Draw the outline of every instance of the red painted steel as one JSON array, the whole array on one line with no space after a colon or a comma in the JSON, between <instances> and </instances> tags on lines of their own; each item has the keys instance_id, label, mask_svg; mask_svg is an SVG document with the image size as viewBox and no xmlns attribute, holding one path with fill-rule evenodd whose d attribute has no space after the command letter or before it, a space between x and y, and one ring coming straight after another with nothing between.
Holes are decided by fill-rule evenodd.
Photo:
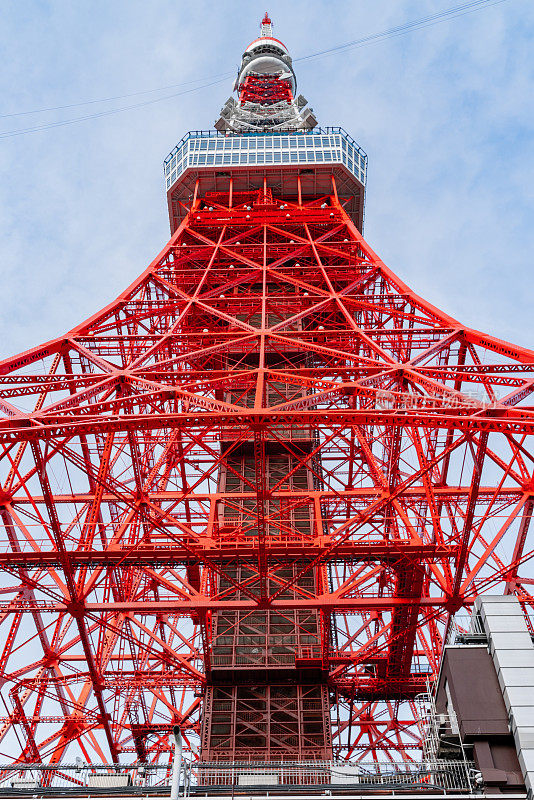
<instances>
[{"instance_id":1,"label":"red painted steel","mask_svg":"<svg viewBox=\"0 0 534 800\"><path fill-rule=\"evenodd\" d=\"M120 297L67 334L0 363L0 454L1 686L0 753L22 761L113 760L168 761L172 754L172 726L180 725L186 746L204 760L369 758L417 758L420 739L415 699L436 673L451 615L470 607L480 592L515 593L530 610L534 580L526 567L534 554L530 530L533 504L534 353L462 325L414 293L373 253L346 211L333 173L328 195L308 195L283 193L271 174L258 167L258 189L236 190L231 170L217 177L224 190L202 197L198 180L184 219L160 254ZM451 247L452 274L462 256Z\"/></svg>"},{"instance_id":2,"label":"red painted steel","mask_svg":"<svg viewBox=\"0 0 534 800\"><path fill-rule=\"evenodd\" d=\"M0 655L5 710L0 730L3 753L29 761L71 759L76 746L86 759L169 758L169 726L179 723L189 744L200 735L200 710L214 673L234 660L221 643L221 625L243 625L242 640L253 635L235 615L279 614L289 621L289 638L278 656L281 666L315 676L328 692L334 755L415 758L419 740L413 699L436 670L449 614L469 605L480 591L514 592L530 607L532 579L523 570L533 551L529 538L532 503L533 353L463 326L410 291L378 258L349 219L335 193L308 202L257 191L230 204L228 194L196 199L186 220L146 271L114 302L65 335L1 363L2 540L1 544L3 649ZM269 634L253 616L262 660ZM245 648L244 667L257 657Z\"/></svg>"},{"instance_id":3,"label":"red painted steel","mask_svg":"<svg viewBox=\"0 0 534 800\"><path fill-rule=\"evenodd\" d=\"M290 104L293 99L293 95L290 81L277 75L269 77L256 74L249 74L239 86L239 98L241 103L247 102L258 103L262 105L269 105L284 101Z\"/></svg>"}]
</instances>

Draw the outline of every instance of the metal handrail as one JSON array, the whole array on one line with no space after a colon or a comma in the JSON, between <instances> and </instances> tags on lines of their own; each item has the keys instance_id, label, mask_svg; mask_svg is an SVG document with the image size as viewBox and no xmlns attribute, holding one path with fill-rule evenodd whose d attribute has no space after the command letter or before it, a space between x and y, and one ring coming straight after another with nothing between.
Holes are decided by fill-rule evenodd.
<instances>
[{"instance_id":1,"label":"metal handrail","mask_svg":"<svg viewBox=\"0 0 534 800\"><path fill-rule=\"evenodd\" d=\"M433 759L420 762L349 762L327 761L227 762L192 762L184 764L181 798L197 791L202 793L239 788L248 792L270 790L275 786L282 789L294 786L306 787L307 792L328 789L356 790L377 788L383 791L414 788L437 789L442 792L472 792L475 786L475 770L472 762ZM74 764L60 765L34 764L0 765L0 792L35 793L36 788L47 794L59 789L63 795L70 790L76 793L83 789L87 794L121 790L167 792L171 783L171 766L136 763L128 765L104 764Z\"/></svg>"}]
</instances>

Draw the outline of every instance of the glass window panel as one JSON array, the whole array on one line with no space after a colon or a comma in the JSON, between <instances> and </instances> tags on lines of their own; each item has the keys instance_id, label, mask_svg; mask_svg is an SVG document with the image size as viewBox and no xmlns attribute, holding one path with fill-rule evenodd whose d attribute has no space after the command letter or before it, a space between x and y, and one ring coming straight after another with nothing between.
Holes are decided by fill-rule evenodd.
<instances>
[{"instance_id":1,"label":"glass window panel","mask_svg":"<svg viewBox=\"0 0 534 800\"><path fill-rule=\"evenodd\" d=\"M265 155L265 163L273 163L273 155L272 151L268 151Z\"/></svg>"},{"instance_id":2,"label":"glass window panel","mask_svg":"<svg viewBox=\"0 0 534 800\"><path fill-rule=\"evenodd\" d=\"M281 141L279 137L273 137L273 145L275 149L280 149L281 145Z\"/></svg>"},{"instance_id":3,"label":"glass window panel","mask_svg":"<svg viewBox=\"0 0 534 800\"><path fill-rule=\"evenodd\" d=\"M207 150L208 143L207 140L201 140L200 143L200 149L203 150Z\"/></svg>"},{"instance_id":4,"label":"glass window panel","mask_svg":"<svg viewBox=\"0 0 534 800\"><path fill-rule=\"evenodd\" d=\"M298 153L296 152L291 152L291 162L296 162L298 159Z\"/></svg>"},{"instance_id":5,"label":"glass window panel","mask_svg":"<svg viewBox=\"0 0 534 800\"><path fill-rule=\"evenodd\" d=\"M274 152L274 162L276 163L280 163L281 161L281 153L277 151L278 152Z\"/></svg>"},{"instance_id":6,"label":"glass window panel","mask_svg":"<svg viewBox=\"0 0 534 800\"><path fill-rule=\"evenodd\" d=\"M210 153L209 152L206 158L206 163L209 164L213 164L214 162L214 154Z\"/></svg>"},{"instance_id":7,"label":"glass window panel","mask_svg":"<svg viewBox=\"0 0 534 800\"><path fill-rule=\"evenodd\" d=\"M223 162L225 164L229 164L231 159L231 157L229 153L225 153L224 155Z\"/></svg>"},{"instance_id":8,"label":"glass window panel","mask_svg":"<svg viewBox=\"0 0 534 800\"><path fill-rule=\"evenodd\" d=\"M258 152L257 155L257 163L260 164L264 163L264 153Z\"/></svg>"},{"instance_id":9,"label":"glass window panel","mask_svg":"<svg viewBox=\"0 0 534 800\"><path fill-rule=\"evenodd\" d=\"M215 159L215 164L221 164L222 162L222 154L216 154Z\"/></svg>"},{"instance_id":10,"label":"glass window panel","mask_svg":"<svg viewBox=\"0 0 534 800\"><path fill-rule=\"evenodd\" d=\"M283 137L281 140L282 149L283 148L287 148L288 146L288 139L287 137Z\"/></svg>"},{"instance_id":11,"label":"glass window panel","mask_svg":"<svg viewBox=\"0 0 534 800\"><path fill-rule=\"evenodd\" d=\"M267 137L263 139L264 143L265 148L270 147L268 148L272 147L272 137Z\"/></svg>"},{"instance_id":12,"label":"glass window panel","mask_svg":"<svg viewBox=\"0 0 534 800\"><path fill-rule=\"evenodd\" d=\"M289 160L289 153L285 152L283 152L282 155L282 162L288 162Z\"/></svg>"},{"instance_id":13,"label":"glass window panel","mask_svg":"<svg viewBox=\"0 0 534 800\"><path fill-rule=\"evenodd\" d=\"M299 149L300 148L304 148L305 146L305 142L304 137L299 137L297 141Z\"/></svg>"},{"instance_id":14,"label":"glass window panel","mask_svg":"<svg viewBox=\"0 0 534 800\"><path fill-rule=\"evenodd\" d=\"M206 162L206 155L205 153L201 153L198 157L198 163L201 164L205 164Z\"/></svg>"},{"instance_id":15,"label":"glass window panel","mask_svg":"<svg viewBox=\"0 0 534 800\"><path fill-rule=\"evenodd\" d=\"M248 159L247 163L251 164L255 164L256 162L256 154L255 152L253 153L249 153L248 155Z\"/></svg>"},{"instance_id":16,"label":"glass window panel","mask_svg":"<svg viewBox=\"0 0 534 800\"><path fill-rule=\"evenodd\" d=\"M209 141L208 148L211 152L212 151L215 149L216 142L212 139Z\"/></svg>"},{"instance_id":17,"label":"glass window panel","mask_svg":"<svg viewBox=\"0 0 534 800\"><path fill-rule=\"evenodd\" d=\"M249 150L252 149L256 149L257 143L256 139L252 138L249 141Z\"/></svg>"}]
</instances>

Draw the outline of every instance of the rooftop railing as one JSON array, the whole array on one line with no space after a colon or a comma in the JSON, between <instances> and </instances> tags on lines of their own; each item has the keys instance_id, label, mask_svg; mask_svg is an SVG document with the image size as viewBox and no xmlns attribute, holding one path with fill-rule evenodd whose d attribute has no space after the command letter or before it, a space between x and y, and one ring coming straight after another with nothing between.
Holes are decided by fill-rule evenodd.
<instances>
[{"instance_id":1,"label":"rooftop railing","mask_svg":"<svg viewBox=\"0 0 534 800\"><path fill-rule=\"evenodd\" d=\"M225 794L245 791L247 795L272 793L275 789L281 792L295 790L298 786L308 794L377 792L391 795L415 791L427 794L470 793L477 788L477 774L471 761L435 761L421 762L357 762L351 763L326 761L185 763L183 768L179 796ZM139 764L120 766L109 764L78 764L67 765L0 765L0 795L44 796L93 795L169 795L173 767Z\"/></svg>"},{"instance_id":2,"label":"rooftop railing","mask_svg":"<svg viewBox=\"0 0 534 800\"><path fill-rule=\"evenodd\" d=\"M487 641L487 636L485 632L482 620L476 613L471 615L457 615L451 619L446 644L451 645L484 645Z\"/></svg>"}]
</instances>

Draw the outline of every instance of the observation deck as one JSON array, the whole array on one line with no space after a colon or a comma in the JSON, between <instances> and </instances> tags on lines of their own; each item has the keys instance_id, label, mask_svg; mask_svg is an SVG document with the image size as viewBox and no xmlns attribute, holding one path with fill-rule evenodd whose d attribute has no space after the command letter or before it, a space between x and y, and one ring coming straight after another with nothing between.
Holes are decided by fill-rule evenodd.
<instances>
[{"instance_id":1,"label":"observation deck","mask_svg":"<svg viewBox=\"0 0 534 800\"><path fill-rule=\"evenodd\" d=\"M335 177L338 194L346 201L345 208L360 231L363 226L365 188L367 173L367 155L348 133L340 127L325 127L309 131L225 134L214 130L189 131L180 141L163 162L171 228L173 233L186 216L198 182L198 193L202 196L208 192L229 191L229 178L233 178L233 193L246 192L260 188L265 177L268 187L276 188L280 194L286 198L299 196L299 177L301 194L306 200L332 194L332 176Z\"/></svg>"}]
</instances>

